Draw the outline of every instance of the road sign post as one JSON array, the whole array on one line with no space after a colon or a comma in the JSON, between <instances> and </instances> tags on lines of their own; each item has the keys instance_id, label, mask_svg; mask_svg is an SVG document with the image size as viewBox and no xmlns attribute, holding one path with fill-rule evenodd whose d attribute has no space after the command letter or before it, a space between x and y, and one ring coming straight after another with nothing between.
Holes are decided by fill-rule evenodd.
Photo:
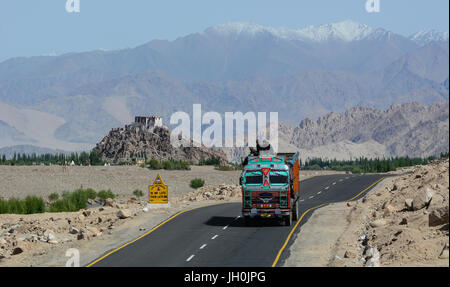
<instances>
[{"instance_id":1,"label":"road sign post","mask_svg":"<svg viewBox=\"0 0 450 287\"><path fill-rule=\"evenodd\" d=\"M160 175L158 174L153 184L149 186L149 202L147 202L151 205L156 204L168 204L168 186L164 184L164 183Z\"/></svg>"}]
</instances>

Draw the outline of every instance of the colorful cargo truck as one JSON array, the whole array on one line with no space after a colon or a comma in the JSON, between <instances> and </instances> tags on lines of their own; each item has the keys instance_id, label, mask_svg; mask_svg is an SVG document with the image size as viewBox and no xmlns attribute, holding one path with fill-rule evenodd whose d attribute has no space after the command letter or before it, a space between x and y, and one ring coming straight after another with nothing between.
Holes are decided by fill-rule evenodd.
<instances>
[{"instance_id":1,"label":"colorful cargo truck","mask_svg":"<svg viewBox=\"0 0 450 287\"><path fill-rule=\"evenodd\" d=\"M275 218L284 221L285 225L291 225L293 221L298 219L299 178L299 153L279 153L275 155L267 154L262 154L258 156L249 156L248 162L244 167L241 175L240 182L242 186L242 215L246 225L252 225L253 221L258 218Z\"/></svg>"}]
</instances>

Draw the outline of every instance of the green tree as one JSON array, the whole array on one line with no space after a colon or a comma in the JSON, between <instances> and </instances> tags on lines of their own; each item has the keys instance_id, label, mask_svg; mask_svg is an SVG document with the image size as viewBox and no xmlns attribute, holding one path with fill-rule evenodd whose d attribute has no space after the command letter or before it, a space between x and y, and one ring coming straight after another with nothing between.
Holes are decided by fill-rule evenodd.
<instances>
[{"instance_id":1,"label":"green tree","mask_svg":"<svg viewBox=\"0 0 450 287\"><path fill-rule=\"evenodd\" d=\"M101 165L102 163L101 157L99 152L95 150L92 150L90 153L89 158L91 166L92 165Z\"/></svg>"},{"instance_id":2,"label":"green tree","mask_svg":"<svg viewBox=\"0 0 450 287\"><path fill-rule=\"evenodd\" d=\"M89 155L88 153L83 151L80 155L79 158L79 160L80 164L84 165L86 165L84 166L89 165Z\"/></svg>"}]
</instances>

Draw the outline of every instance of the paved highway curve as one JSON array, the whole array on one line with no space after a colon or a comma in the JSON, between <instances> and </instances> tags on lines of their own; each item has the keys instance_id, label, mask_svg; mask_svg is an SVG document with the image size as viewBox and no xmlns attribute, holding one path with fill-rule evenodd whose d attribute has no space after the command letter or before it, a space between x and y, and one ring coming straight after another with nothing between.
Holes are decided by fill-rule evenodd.
<instances>
[{"instance_id":1,"label":"paved highway curve","mask_svg":"<svg viewBox=\"0 0 450 287\"><path fill-rule=\"evenodd\" d=\"M241 203L227 203L203 207L176 214L136 240L107 253L87 266L102 267L199 267L235 267L248 266L261 267L280 266L288 255L289 246L302 226L308 219L314 210L330 203L357 199L361 197L381 180L384 176L379 174L359 175L351 175L342 174L338 175L319 176L305 180L300 183L300 202L299 207L301 218L291 226L284 226L275 221L265 220L251 227L245 227L241 214Z\"/></svg>"}]
</instances>

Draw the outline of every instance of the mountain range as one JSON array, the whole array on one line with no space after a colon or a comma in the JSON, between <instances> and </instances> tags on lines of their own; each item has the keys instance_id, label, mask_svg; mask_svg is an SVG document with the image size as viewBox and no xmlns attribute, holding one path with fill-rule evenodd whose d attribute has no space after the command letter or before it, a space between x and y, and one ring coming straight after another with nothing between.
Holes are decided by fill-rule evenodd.
<instances>
[{"instance_id":1,"label":"mountain range","mask_svg":"<svg viewBox=\"0 0 450 287\"><path fill-rule=\"evenodd\" d=\"M363 107L355 107L341 113L331 112L315 120L307 118L292 126L283 123L279 123L278 136L278 152L299 152L300 158L304 161L315 158L344 160L355 159L362 157L368 158L413 157L421 157L438 156L449 151L449 102L447 101L426 106L416 102L404 104L393 105L385 110ZM249 148L222 148L231 162L240 163L249 153Z\"/></svg>"},{"instance_id":2,"label":"mountain range","mask_svg":"<svg viewBox=\"0 0 450 287\"><path fill-rule=\"evenodd\" d=\"M208 28L203 32L191 34L172 41L154 40L135 48L112 51L95 51L65 54L60 56L43 56L10 59L0 64L0 147L21 144L28 144L55 149L76 150L93 148L112 127L119 127L132 121L135 115L161 115L168 126L170 114L176 111L191 112L193 103L201 103L203 111L216 111L222 113L229 111L277 111L281 122L292 125L305 118L317 119L331 112L343 112L356 106L378 109L385 109L394 104L417 102L426 105L447 101L449 97L449 55L448 32L422 31L408 37L380 28L373 28L350 20L320 26L294 30L268 27L246 23L229 23Z\"/></svg>"},{"instance_id":3,"label":"mountain range","mask_svg":"<svg viewBox=\"0 0 450 287\"><path fill-rule=\"evenodd\" d=\"M393 105L384 111L372 108L355 107L342 113L330 113L315 120L307 118L301 121L297 126L291 127L285 125L281 127L282 139L289 144L296 147L310 157L323 155L330 151L336 151L340 148L342 154L337 157L343 158L358 157L357 155L347 153L360 149L365 151L359 156L378 157L405 156L416 157L425 157L438 155L449 150L449 101L426 106L416 103ZM347 146L347 152L341 149Z\"/></svg>"}]
</instances>

